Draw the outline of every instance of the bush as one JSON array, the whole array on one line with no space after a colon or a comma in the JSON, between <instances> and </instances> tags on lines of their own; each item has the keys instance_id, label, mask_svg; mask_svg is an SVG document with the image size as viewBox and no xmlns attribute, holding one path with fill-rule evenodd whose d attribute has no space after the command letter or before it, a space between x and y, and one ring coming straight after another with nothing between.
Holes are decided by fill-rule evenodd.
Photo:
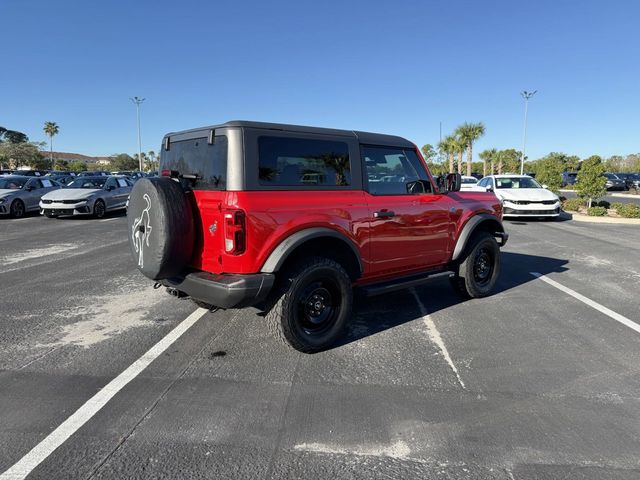
<instances>
[{"instance_id":1,"label":"bush","mask_svg":"<svg viewBox=\"0 0 640 480\"><path fill-rule=\"evenodd\" d=\"M571 198L566 200L565 200L562 205L563 206L563 210L568 211L578 211L579 208L585 205L585 201L579 198Z\"/></svg>"},{"instance_id":2,"label":"bush","mask_svg":"<svg viewBox=\"0 0 640 480\"><path fill-rule=\"evenodd\" d=\"M603 207L599 206L595 206L597 207L592 207L587 209L587 215L592 216L606 216L607 214L607 209Z\"/></svg>"},{"instance_id":3,"label":"bush","mask_svg":"<svg viewBox=\"0 0 640 480\"><path fill-rule=\"evenodd\" d=\"M617 213L622 217L627 218L640 218L640 206L633 204L620 204L621 206L616 209Z\"/></svg>"},{"instance_id":4,"label":"bush","mask_svg":"<svg viewBox=\"0 0 640 480\"><path fill-rule=\"evenodd\" d=\"M602 207L606 209L609 209L610 207L610 202L604 200L600 200L602 201L592 203L592 206L597 206Z\"/></svg>"},{"instance_id":5,"label":"bush","mask_svg":"<svg viewBox=\"0 0 640 480\"><path fill-rule=\"evenodd\" d=\"M615 202L610 205L610 208L615 209L616 211L620 209L620 208L624 208L624 204L619 202Z\"/></svg>"}]
</instances>

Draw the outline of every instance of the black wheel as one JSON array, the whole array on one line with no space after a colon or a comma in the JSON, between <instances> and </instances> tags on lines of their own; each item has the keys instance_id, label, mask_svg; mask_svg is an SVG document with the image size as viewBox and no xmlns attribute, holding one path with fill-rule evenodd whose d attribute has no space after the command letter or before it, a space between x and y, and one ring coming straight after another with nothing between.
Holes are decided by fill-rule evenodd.
<instances>
[{"instance_id":1,"label":"black wheel","mask_svg":"<svg viewBox=\"0 0 640 480\"><path fill-rule=\"evenodd\" d=\"M267 314L267 319L270 326L283 341L299 351L309 353L321 351L332 345L342 334L351 314L353 298L351 280L342 266L333 260L320 257L312 257L293 266L289 273L284 273L274 305Z\"/></svg>"},{"instance_id":2,"label":"black wheel","mask_svg":"<svg viewBox=\"0 0 640 480\"><path fill-rule=\"evenodd\" d=\"M105 216L106 212L106 207L104 201L100 199L99 199L94 203L93 212L94 216L97 218L102 218Z\"/></svg>"},{"instance_id":3,"label":"black wheel","mask_svg":"<svg viewBox=\"0 0 640 480\"><path fill-rule=\"evenodd\" d=\"M492 292L500 272L501 265L499 247L494 237L485 232L481 232L473 237L458 268L458 272L451 279L453 286L465 296L472 298L479 298L487 296Z\"/></svg>"},{"instance_id":4,"label":"black wheel","mask_svg":"<svg viewBox=\"0 0 640 480\"><path fill-rule=\"evenodd\" d=\"M13 218L20 218L24 216L25 212L25 206L21 199L17 199L12 202L12 203L10 207L10 213Z\"/></svg>"}]
</instances>

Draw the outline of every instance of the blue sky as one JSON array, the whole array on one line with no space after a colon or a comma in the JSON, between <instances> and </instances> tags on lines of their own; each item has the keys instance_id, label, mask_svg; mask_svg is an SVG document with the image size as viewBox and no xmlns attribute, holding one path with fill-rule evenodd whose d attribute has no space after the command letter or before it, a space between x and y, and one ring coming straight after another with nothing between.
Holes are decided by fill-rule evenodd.
<instances>
[{"instance_id":1,"label":"blue sky","mask_svg":"<svg viewBox=\"0 0 640 480\"><path fill-rule=\"evenodd\" d=\"M419 145L438 142L439 121L445 134L464 121L484 121L488 133L477 143L476 152L486 148L521 148L524 104L519 91L538 89L529 109L527 153L532 160L554 150L584 156L596 153L604 156L640 152L640 38L637 33L640 3L636 1L423 1L261 1L225 2L203 1L78 1L2 0L0 40L4 46L0 66L0 125L27 133L32 140L45 140L41 125L48 120L58 122L61 134L54 138L54 149L97 155L137 151L135 109L129 98L136 95L147 98L142 107L143 150L158 150L163 133L236 119L259 120L374 131L403 135Z\"/></svg>"}]
</instances>

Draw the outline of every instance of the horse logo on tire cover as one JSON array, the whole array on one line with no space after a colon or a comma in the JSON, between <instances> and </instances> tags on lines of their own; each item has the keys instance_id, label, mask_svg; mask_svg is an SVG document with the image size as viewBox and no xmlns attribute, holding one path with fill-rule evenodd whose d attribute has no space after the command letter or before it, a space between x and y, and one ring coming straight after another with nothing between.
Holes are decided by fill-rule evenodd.
<instances>
[{"instance_id":1,"label":"horse logo on tire cover","mask_svg":"<svg viewBox=\"0 0 640 480\"><path fill-rule=\"evenodd\" d=\"M144 266L144 248L145 242L147 247L149 247L149 236L152 229L150 222L150 217L149 213L151 205L149 194L144 194L143 197L145 200L147 205L138 218L137 217L133 223L132 230L132 239L135 252L138 254L138 266L142 269Z\"/></svg>"}]
</instances>

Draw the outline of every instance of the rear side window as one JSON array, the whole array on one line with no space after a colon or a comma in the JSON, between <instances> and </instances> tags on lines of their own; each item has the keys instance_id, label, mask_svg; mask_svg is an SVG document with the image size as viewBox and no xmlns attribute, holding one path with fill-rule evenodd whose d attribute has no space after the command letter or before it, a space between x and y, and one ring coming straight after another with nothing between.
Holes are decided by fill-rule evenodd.
<instances>
[{"instance_id":1,"label":"rear side window","mask_svg":"<svg viewBox=\"0 0 640 480\"><path fill-rule=\"evenodd\" d=\"M162 149L160 169L177 171L180 176L185 176L196 179L188 184L195 190L226 190L226 177L228 141L225 135L214 136L214 143L209 145L207 137L184 140L170 143L169 151Z\"/></svg>"},{"instance_id":2,"label":"rear side window","mask_svg":"<svg viewBox=\"0 0 640 480\"><path fill-rule=\"evenodd\" d=\"M337 141L263 136L258 139L259 153L259 183L264 186L327 187L346 187L351 185L351 168L348 147L347 143Z\"/></svg>"}]
</instances>

